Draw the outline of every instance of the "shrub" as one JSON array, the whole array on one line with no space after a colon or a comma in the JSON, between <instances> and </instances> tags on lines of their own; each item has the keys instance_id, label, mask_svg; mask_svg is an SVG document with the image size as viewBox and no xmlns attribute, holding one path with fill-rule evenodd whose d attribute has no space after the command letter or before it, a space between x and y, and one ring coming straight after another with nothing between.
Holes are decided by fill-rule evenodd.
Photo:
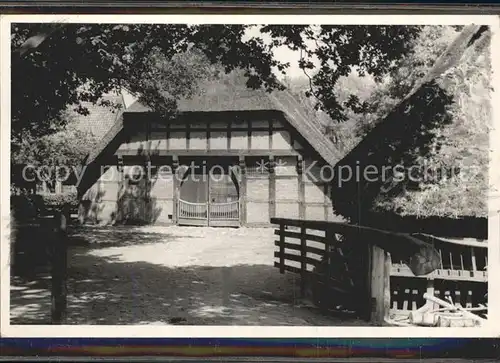
<instances>
[{"instance_id":1,"label":"shrub","mask_svg":"<svg viewBox=\"0 0 500 363\"><path fill-rule=\"evenodd\" d=\"M68 205L71 208L76 208L79 203L76 192L66 192L68 193L56 194L27 194L11 195L11 210L16 221L25 221L49 214L52 210L61 208Z\"/></svg>"}]
</instances>

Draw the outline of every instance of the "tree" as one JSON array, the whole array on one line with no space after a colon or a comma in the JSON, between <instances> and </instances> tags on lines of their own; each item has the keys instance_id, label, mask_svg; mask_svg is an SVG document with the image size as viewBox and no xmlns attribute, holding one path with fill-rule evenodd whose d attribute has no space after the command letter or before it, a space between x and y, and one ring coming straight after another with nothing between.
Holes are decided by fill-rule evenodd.
<instances>
[{"instance_id":1,"label":"tree","mask_svg":"<svg viewBox=\"0 0 500 363\"><path fill-rule=\"evenodd\" d=\"M381 81L385 75L398 68L398 60L411 52L413 42L422 28L418 26L334 26L330 25L312 26L281 26L270 25L262 27L262 32L270 34L275 46L285 45L292 49L301 51L302 56L299 62L300 67L308 77L310 81L310 91L307 95L313 95L317 99L316 108L322 108L334 120L339 122L347 120L345 109L357 109L361 107L359 99L356 95L350 95L346 102L340 103L335 92L335 86L341 77L346 77L355 69L360 76L371 75L376 81Z\"/></svg>"},{"instance_id":2,"label":"tree","mask_svg":"<svg viewBox=\"0 0 500 363\"><path fill-rule=\"evenodd\" d=\"M340 77L336 83L333 91L339 103L343 105L350 102L354 95L357 107L345 107L344 113L347 118L345 122L334 126L334 140L338 149L344 154L350 151L386 114L408 94L415 85L430 69L437 59L458 34L460 30L450 26L423 26L415 38L408 43L409 51L395 62L391 69L382 79L359 73L357 69L353 69L347 76Z\"/></svg>"},{"instance_id":3,"label":"tree","mask_svg":"<svg viewBox=\"0 0 500 363\"><path fill-rule=\"evenodd\" d=\"M251 39L243 43L241 38L247 26L234 25L220 26L205 26L138 24L129 25L99 24L65 24L38 43L22 56L19 50L29 39L46 32L46 28L38 24L12 24L12 129L14 134L29 131L36 135L51 133L53 123L64 122L61 115L68 105L74 105L79 113L85 114L89 111L79 105L81 101L97 102L104 93L123 87L139 92L148 104L157 104L157 100L167 95L158 91L169 90L171 99L189 93L190 83L185 81L178 87L154 87L143 80L145 76L159 72L151 67L158 65L161 58L168 60L188 50L193 44L200 48L211 63L223 62L227 72L237 67L247 70L249 86L273 88L280 86L271 70L277 63L272 58L269 48L258 39ZM178 71L178 80L187 74L178 67L173 71ZM183 79L192 81L196 78L187 76ZM162 105L171 104L167 99ZM147 90L142 89L146 84Z\"/></svg>"},{"instance_id":4,"label":"tree","mask_svg":"<svg viewBox=\"0 0 500 363\"><path fill-rule=\"evenodd\" d=\"M17 143L14 143L11 152L11 163L15 165L32 165L34 168L27 170L29 179L34 178L38 181L45 181L50 190L54 191L57 180L62 181L69 180L79 168L83 159L92 149L96 144L97 140L92 134L81 130L76 123L66 111L63 116L67 125L57 132L39 137L34 137L29 132L22 134ZM39 175L35 175L35 167Z\"/></svg>"},{"instance_id":5,"label":"tree","mask_svg":"<svg viewBox=\"0 0 500 363\"><path fill-rule=\"evenodd\" d=\"M361 75L369 74L379 79L396 67L397 61L411 50L412 41L418 34L421 27L407 26L308 26L294 25L280 26L270 25L260 27L260 32L272 39L268 44L261 36L245 37L246 32L254 25L122 24L65 24L49 27L39 24L12 24L12 132L19 134L29 131L34 137L54 132L53 125L64 126L62 112L71 104L82 114L88 112L80 101L97 102L104 93L122 87L138 93L142 101L161 112L175 111L175 100L190 93L199 75L206 72L203 67L192 69L184 64L181 54L189 54L195 59L203 56L211 64L222 64L226 73L238 68L244 69L247 80L247 86L251 88L263 87L269 91L283 87L272 70L285 74L289 63L277 61L273 56L274 48L284 45L303 53L299 66L307 73L315 68L313 58L317 59L319 65L310 80L310 89L307 96L315 95L315 107L324 110L336 121L346 120L345 109L359 107L355 95L341 105L333 91L338 80L356 68ZM199 49L198 53L188 53L191 48Z\"/></svg>"}]
</instances>

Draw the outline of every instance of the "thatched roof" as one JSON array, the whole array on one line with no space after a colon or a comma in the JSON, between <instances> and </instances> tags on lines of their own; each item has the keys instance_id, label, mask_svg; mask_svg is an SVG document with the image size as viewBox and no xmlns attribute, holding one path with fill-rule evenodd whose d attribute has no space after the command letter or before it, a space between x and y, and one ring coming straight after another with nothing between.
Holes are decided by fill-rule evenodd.
<instances>
[{"instance_id":1,"label":"thatched roof","mask_svg":"<svg viewBox=\"0 0 500 363\"><path fill-rule=\"evenodd\" d=\"M365 224L372 222L397 218L445 218L462 220L487 217L488 168L489 155L488 142L488 130L491 119L490 88L490 64L489 53L490 33L487 28L473 25L467 26L437 61L432 69L396 107L346 156L335 165L336 175L332 197L336 211L354 222ZM359 179L341 180L340 171L349 169L353 170L367 170L368 179L361 174ZM447 177L437 175L441 170L449 172ZM419 175L418 170L425 172Z\"/></svg>"},{"instance_id":2,"label":"thatched roof","mask_svg":"<svg viewBox=\"0 0 500 363\"><path fill-rule=\"evenodd\" d=\"M80 105L89 111L88 115L81 115L71 110L71 114L77 121L77 127L82 131L88 132L99 139L112 127L120 113L119 109L114 109L116 105L123 107L123 100L121 95L107 94L100 99L113 105L107 105L93 104L89 102L84 102Z\"/></svg>"},{"instance_id":3,"label":"thatched roof","mask_svg":"<svg viewBox=\"0 0 500 363\"><path fill-rule=\"evenodd\" d=\"M219 78L201 82L195 95L178 100L176 113L180 117L188 116L192 113L221 113L261 111L279 112L326 162L332 165L339 160L340 156L332 143L324 134L320 127L321 123L311 118L303 108L298 100L287 90L281 91L267 92L262 89L249 89L246 85L246 78L236 75L230 74ZM98 164L98 159L105 154L115 151L119 145L124 127L124 119L133 119L135 114L142 114L153 113L152 109L137 101L119 115L115 124L102 138L98 145L85 160L86 171L78 187L80 195L84 193L93 183L96 176L89 172L94 164Z\"/></svg>"}]
</instances>

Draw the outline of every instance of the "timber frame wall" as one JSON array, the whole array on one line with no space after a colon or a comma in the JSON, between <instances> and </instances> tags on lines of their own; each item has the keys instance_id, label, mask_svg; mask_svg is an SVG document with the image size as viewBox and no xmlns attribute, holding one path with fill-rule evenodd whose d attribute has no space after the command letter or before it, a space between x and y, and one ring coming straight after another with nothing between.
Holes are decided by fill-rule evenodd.
<instances>
[{"instance_id":1,"label":"timber frame wall","mask_svg":"<svg viewBox=\"0 0 500 363\"><path fill-rule=\"evenodd\" d=\"M326 164L310 145L287 121L281 112L271 111L253 111L249 112L215 112L193 113L178 120L161 123L152 113L124 113L124 128L120 136L122 141L115 153L100 161L105 169L118 170L118 177L111 179L103 175L96 184L98 198L94 198L94 203L99 203L100 216L93 216L97 221L113 223L120 214L116 207L125 190L127 177L134 165L168 166L173 177L184 162L195 159L203 159L216 163L220 160L239 168L240 214L240 226L270 226L269 220L275 217L320 220L335 220L330 197L330 186L327 181L321 182L320 167ZM177 206L181 181L176 176L167 182L155 183L157 175L152 175L145 185L150 189L137 194L137 203L143 205L144 209L151 209L148 223L161 224L177 224Z\"/></svg>"}]
</instances>

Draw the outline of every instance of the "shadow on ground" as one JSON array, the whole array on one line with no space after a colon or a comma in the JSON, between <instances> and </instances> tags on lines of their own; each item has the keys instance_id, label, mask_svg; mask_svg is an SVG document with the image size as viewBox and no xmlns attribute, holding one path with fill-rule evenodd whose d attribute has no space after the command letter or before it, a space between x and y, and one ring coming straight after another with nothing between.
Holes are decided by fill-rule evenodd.
<instances>
[{"instance_id":1,"label":"shadow on ground","mask_svg":"<svg viewBox=\"0 0 500 363\"><path fill-rule=\"evenodd\" d=\"M367 325L357 320L326 316L309 304L305 304L298 299L298 280L295 274L281 275L275 267L262 264L238 264L230 266L213 266L199 265L171 267L143 261L126 262L121 257L119 248L154 243L159 243L157 253L162 253L162 246L178 241L175 236L162 233L149 233L127 230L120 231L94 228L75 230L70 239L68 279L68 324L170 324L201 325ZM11 290L11 324L50 324L50 277L48 273L38 271L36 275L25 278L13 275ZM99 256L95 253L106 247L118 248L116 255Z\"/></svg>"}]
</instances>

